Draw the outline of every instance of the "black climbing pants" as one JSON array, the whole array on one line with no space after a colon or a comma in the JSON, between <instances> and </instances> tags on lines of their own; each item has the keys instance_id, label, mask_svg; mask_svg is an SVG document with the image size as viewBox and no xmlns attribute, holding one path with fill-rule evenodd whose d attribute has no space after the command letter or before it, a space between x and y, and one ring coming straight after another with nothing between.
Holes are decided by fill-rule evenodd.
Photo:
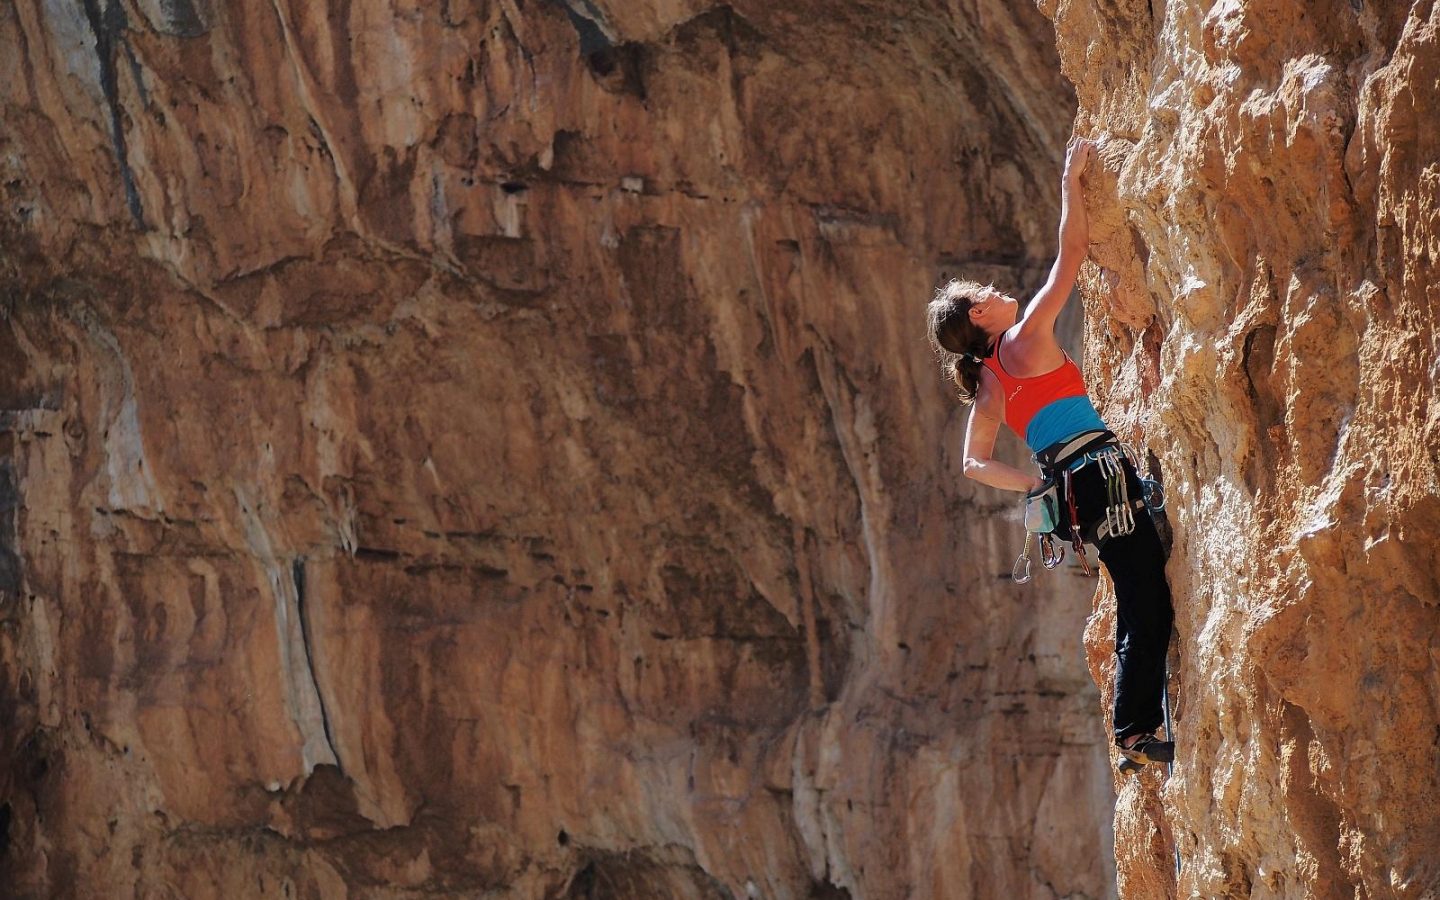
<instances>
[{"instance_id":1,"label":"black climbing pants","mask_svg":"<svg viewBox=\"0 0 1440 900\"><path fill-rule=\"evenodd\" d=\"M1148 510L1142 507L1134 511L1136 527L1131 534L1109 539L1098 553L1114 584L1117 602L1115 649L1118 664L1115 679L1113 724L1116 738L1155 731L1163 722L1162 698L1165 687L1166 658L1173 620L1171 596L1165 574L1165 551ZM1108 496L1099 465L1092 463L1071 474L1075 499L1083 534L1093 534L1089 527L1103 519ZM1124 466L1130 500L1141 498L1141 484L1128 459Z\"/></svg>"}]
</instances>

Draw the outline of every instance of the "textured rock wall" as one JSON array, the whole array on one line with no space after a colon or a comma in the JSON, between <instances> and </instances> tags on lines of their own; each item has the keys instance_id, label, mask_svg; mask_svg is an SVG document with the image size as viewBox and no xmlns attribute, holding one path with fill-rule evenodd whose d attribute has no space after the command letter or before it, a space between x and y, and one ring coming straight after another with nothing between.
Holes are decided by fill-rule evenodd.
<instances>
[{"instance_id":1,"label":"textured rock wall","mask_svg":"<svg viewBox=\"0 0 1440 900\"><path fill-rule=\"evenodd\" d=\"M1080 130L1106 135L1101 153L1109 178L1092 178L1096 246L1085 279L1091 373L1108 388L1106 410L1114 423L1147 438L1169 483L1176 547L1169 567L1177 598L1176 681L1179 751L1176 775L1164 786L1150 779L1122 787L1115 818L1122 896L1420 898L1440 895L1440 575L1435 550L1440 533L1440 400L1437 396L1440 233L1440 8L1433 2L1234 0L1194 4L1124 1L1112 3L1049 2L1065 71L1077 85ZM1112 613L1103 607L1087 637L1096 674L1104 678ZM1176 892L1171 851L1177 846L1183 869Z\"/></svg>"},{"instance_id":2,"label":"textured rock wall","mask_svg":"<svg viewBox=\"0 0 1440 900\"><path fill-rule=\"evenodd\" d=\"M973 492L960 476L961 408L947 400L922 336L921 306L942 269L1033 288L1052 256L1059 156L1074 111L1044 18L1025 4L618 3L599 0L221 4L210 0L19 0L0 9L0 411L0 873L18 896L257 897L1099 897L1112 894L1104 730L1077 640L1091 594L1085 581L1054 577L1017 590L1003 580L1018 543L997 494Z\"/></svg>"}]
</instances>

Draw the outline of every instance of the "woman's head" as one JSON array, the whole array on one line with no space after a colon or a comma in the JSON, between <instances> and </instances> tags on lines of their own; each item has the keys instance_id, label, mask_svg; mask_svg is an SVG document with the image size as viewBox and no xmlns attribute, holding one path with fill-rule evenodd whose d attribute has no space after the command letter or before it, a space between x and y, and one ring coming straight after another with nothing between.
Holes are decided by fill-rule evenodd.
<instances>
[{"instance_id":1,"label":"woman's head","mask_svg":"<svg viewBox=\"0 0 1440 900\"><path fill-rule=\"evenodd\" d=\"M944 373L958 385L962 402L972 403L978 389L982 360L991 353L992 337L1014 323L1017 309L1015 301L999 293L990 285L982 285L976 282L953 279L937 289L927 311L928 331L931 343L940 359Z\"/></svg>"}]
</instances>

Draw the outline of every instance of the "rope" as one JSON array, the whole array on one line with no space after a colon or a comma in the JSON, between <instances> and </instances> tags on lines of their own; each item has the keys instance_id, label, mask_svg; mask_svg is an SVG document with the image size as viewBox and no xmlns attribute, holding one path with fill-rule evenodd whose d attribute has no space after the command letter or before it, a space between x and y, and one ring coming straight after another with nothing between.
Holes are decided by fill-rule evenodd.
<instances>
[{"instance_id":1,"label":"rope","mask_svg":"<svg viewBox=\"0 0 1440 900\"><path fill-rule=\"evenodd\" d=\"M1166 665L1165 683L1162 692L1162 707L1167 740L1174 744L1174 738L1168 689L1170 677L1169 669ZM1181 872L1181 858L1178 843L1172 831L1172 838L1174 853L1176 885L1178 889ZM1166 763L1166 769L1167 781L1173 774L1173 761Z\"/></svg>"}]
</instances>

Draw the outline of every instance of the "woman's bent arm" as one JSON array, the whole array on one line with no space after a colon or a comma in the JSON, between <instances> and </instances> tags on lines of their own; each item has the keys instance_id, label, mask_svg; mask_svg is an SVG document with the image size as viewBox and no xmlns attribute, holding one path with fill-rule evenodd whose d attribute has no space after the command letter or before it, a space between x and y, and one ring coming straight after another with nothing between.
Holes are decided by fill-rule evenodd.
<instances>
[{"instance_id":1,"label":"woman's bent arm","mask_svg":"<svg viewBox=\"0 0 1440 900\"><path fill-rule=\"evenodd\" d=\"M969 478L1000 489L1025 492L1039 486L1040 479L1009 465L995 461L991 457L1003 409L999 399L999 391L989 372L982 372L981 384L968 421L964 449L964 474Z\"/></svg>"}]
</instances>

